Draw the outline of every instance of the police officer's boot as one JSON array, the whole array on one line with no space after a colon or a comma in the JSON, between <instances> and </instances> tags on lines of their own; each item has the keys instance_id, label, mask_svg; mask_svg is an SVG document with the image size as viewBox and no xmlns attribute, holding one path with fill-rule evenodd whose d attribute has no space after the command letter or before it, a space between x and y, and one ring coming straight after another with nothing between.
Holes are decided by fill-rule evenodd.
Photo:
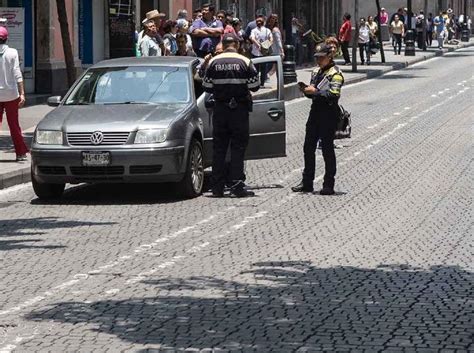
<instances>
[{"instance_id":1,"label":"police officer's boot","mask_svg":"<svg viewBox=\"0 0 474 353\"><path fill-rule=\"evenodd\" d=\"M303 181L298 184L298 185L291 188L292 191L295 192L309 192L309 193L314 191L313 186L312 186L305 184Z\"/></svg>"},{"instance_id":2,"label":"police officer's boot","mask_svg":"<svg viewBox=\"0 0 474 353\"><path fill-rule=\"evenodd\" d=\"M335 193L334 188L326 186L322 186L324 187L320 190L320 195L334 195Z\"/></svg>"},{"instance_id":3,"label":"police officer's boot","mask_svg":"<svg viewBox=\"0 0 474 353\"><path fill-rule=\"evenodd\" d=\"M238 198L249 197L255 196L255 193L251 191L244 189L245 183L244 183L241 181L237 181L231 188L230 190L231 196L238 197Z\"/></svg>"}]
</instances>

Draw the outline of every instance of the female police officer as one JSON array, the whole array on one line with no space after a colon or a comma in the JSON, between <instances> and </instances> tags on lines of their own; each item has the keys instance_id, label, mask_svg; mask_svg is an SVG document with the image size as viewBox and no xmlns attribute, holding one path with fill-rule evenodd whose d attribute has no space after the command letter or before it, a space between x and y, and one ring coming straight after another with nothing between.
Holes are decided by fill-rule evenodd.
<instances>
[{"instance_id":1,"label":"female police officer","mask_svg":"<svg viewBox=\"0 0 474 353\"><path fill-rule=\"evenodd\" d=\"M333 45L325 44L321 44L317 46L315 56L320 70L315 69L312 76L310 85L300 84L300 88L305 95L313 100L310 112L306 126L306 132L304 146L304 163L305 163L302 180L300 184L291 189L295 192L313 192L313 183L315 175L315 153L318 141L321 140L323 158L325 163L325 171L323 187L320 191L320 195L330 195L334 194L334 188L336 169L336 158L334 148L334 137L337 125L339 110L338 102L341 90L344 80L342 73L333 61L336 49Z\"/></svg>"}]
</instances>

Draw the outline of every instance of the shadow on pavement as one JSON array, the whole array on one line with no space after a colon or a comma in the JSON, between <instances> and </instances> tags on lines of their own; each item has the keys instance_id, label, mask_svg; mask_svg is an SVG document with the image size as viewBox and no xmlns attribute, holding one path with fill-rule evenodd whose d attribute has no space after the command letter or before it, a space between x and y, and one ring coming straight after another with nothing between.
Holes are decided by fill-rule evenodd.
<instances>
[{"instance_id":1,"label":"shadow on pavement","mask_svg":"<svg viewBox=\"0 0 474 353\"><path fill-rule=\"evenodd\" d=\"M11 236L20 236L41 235L46 233L41 230L47 230L63 228L64 229L87 226L104 226L117 224L114 222L95 222L73 221L61 221L60 219L51 217L44 217L42 218L29 218L0 220L0 237Z\"/></svg>"},{"instance_id":2,"label":"shadow on pavement","mask_svg":"<svg viewBox=\"0 0 474 353\"><path fill-rule=\"evenodd\" d=\"M52 250L56 249L65 248L65 246L55 245L30 245L35 244L43 241L39 239L17 240L2 240L0 237L0 252L5 251L18 250L22 250L29 249L27 250L38 249L44 249L48 250L48 249Z\"/></svg>"},{"instance_id":3,"label":"shadow on pavement","mask_svg":"<svg viewBox=\"0 0 474 353\"><path fill-rule=\"evenodd\" d=\"M43 218L31 218L0 220L0 252L13 250L36 249L56 249L65 248L65 246L57 245L41 245L40 242L46 241L42 239L6 239L6 237L37 236L47 233L41 230L60 229L58 228L67 229L85 226L105 226L115 224L111 222L94 222L72 221L62 221L57 218Z\"/></svg>"},{"instance_id":4,"label":"shadow on pavement","mask_svg":"<svg viewBox=\"0 0 474 353\"><path fill-rule=\"evenodd\" d=\"M473 273L454 266L435 266L428 269L414 268L410 266L386 265L371 269L348 267L318 268L307 261L295 262L266 262L254 264L252 269L239 275L246 278L245 283L211 277L167 278L144 281L143 292L149 296L118 300L102 300L91 303L77 302L57 303L29 313L25 318L29 320L66 323L80 327L87 323L90 331L106 333L133 344L144 344L151 348L192 349L218 348L230 350L259 352L356 351L386 351L394 347L411 351L419 348L439 350L443 347L454 347L468 351L474 348L472 337L474 306Z\"/></svg>"}]
</instances>

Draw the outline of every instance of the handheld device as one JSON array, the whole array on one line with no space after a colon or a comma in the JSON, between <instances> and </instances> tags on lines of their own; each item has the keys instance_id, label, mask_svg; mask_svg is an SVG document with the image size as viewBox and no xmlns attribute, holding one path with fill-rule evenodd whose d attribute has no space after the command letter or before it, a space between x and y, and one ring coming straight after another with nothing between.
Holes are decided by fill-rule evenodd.
<instances>
[{"instance_id":1,"label":"handheld device","mask_svg":"<svg viewBox=\"0 0 474 353\"><path fill-rule=\"evenodd\" d=\"M301 90L305 89L308 85L303 82L298 82L298 84Z\"/></svg>"}]
</instances>

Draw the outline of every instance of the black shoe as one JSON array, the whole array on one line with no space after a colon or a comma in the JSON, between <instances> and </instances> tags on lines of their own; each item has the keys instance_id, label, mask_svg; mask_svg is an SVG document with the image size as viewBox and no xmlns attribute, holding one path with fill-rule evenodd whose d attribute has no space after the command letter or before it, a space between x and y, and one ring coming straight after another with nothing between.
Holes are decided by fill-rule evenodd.
<instances>
[{"instance_id":1,"label":"black shoe","mask_svg":"<svg viewBox=\"0 0 474 353\"><path fill-rule=\"evenodd\" d=\"M320 191L320 195L334 195L335 193L334 189L329 187L323 187Z\"/></svg>"},{"instance_id":2,"label":"black shoe","mask_svg":"<svg viewBox=\"0 0 474 353\"><path fill-rule=\"evenodd\" d=\"M219 198L225 197L224 196L224 191L220 189L213 189L212 192L212 197Z\"/></svg>"},{"instance_id":3,"label":"black shoe","mask_svg":"<svg viewBox=\"0 0 474 353\"><path fill-rule=\"evenodd\" d=\"M313 187L305 185L302 181L301 183L296 186L295 186L290 189L294 192L301 192L305 193L306 192L310 193L314 191Z\"/></svg>"},{"instance_id":4,"label":"black shoe","mask_svg":"<svg viewBox=\"0 0 474 353\"><path fill-rule=\"evenodd\" d=\"M235 189L231 189L231 196L237 197L238 198L251 197L255 196L255 193L251 191L243 189L244 188L233 188Z\"/></svg>"}]
</instances>

